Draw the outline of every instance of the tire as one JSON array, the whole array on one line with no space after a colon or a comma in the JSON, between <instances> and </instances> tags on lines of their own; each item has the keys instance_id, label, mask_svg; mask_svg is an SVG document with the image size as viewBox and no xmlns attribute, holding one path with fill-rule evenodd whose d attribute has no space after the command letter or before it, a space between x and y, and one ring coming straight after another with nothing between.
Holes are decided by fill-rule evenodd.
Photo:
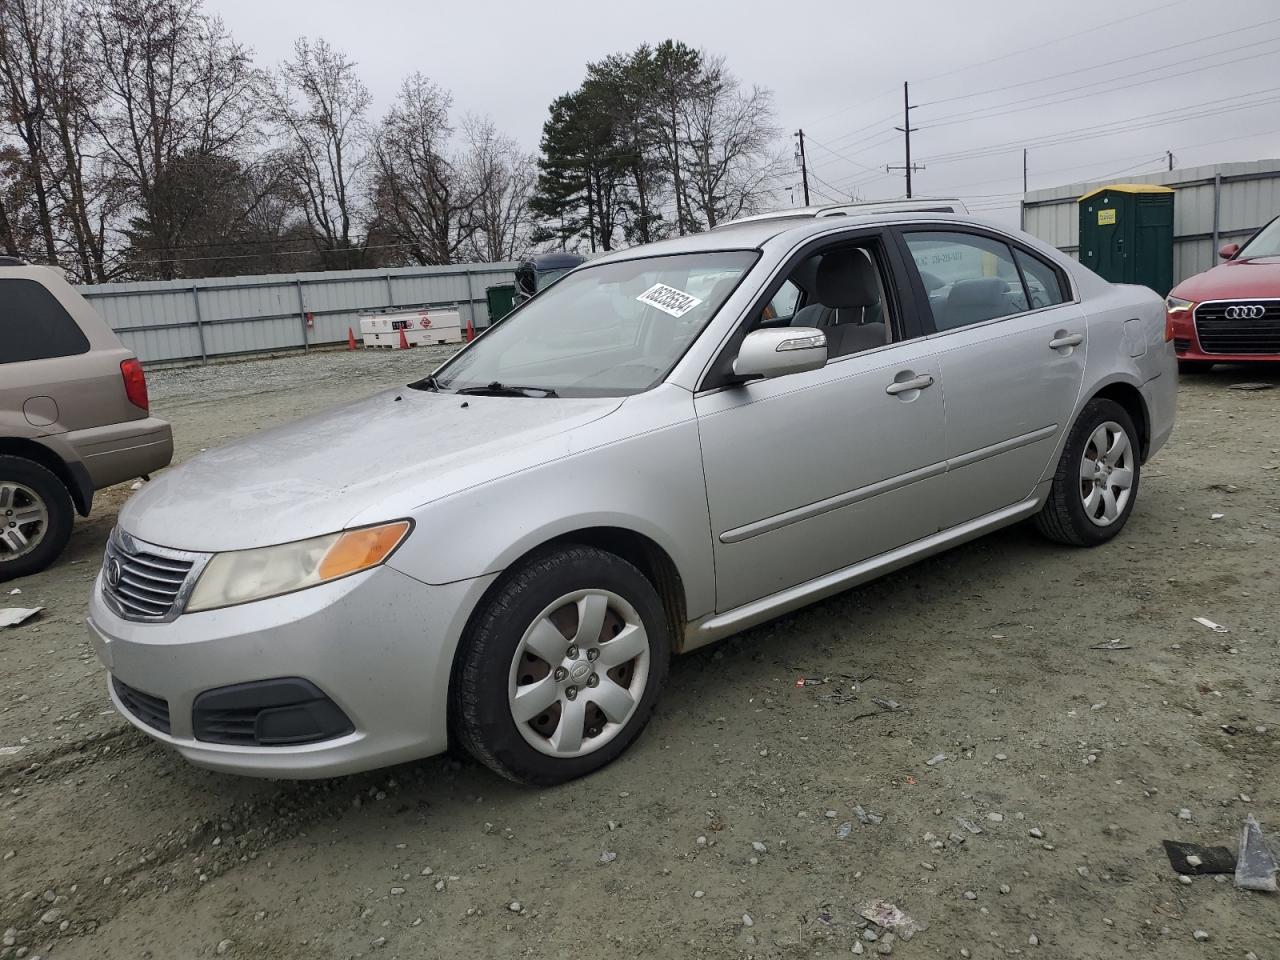
<instances>
[{"instance_id":1,"label":"tire","mask_svg":"<svg viewBox=\"0 0 1280 960\"><path fill-rule=\"evenodd\" d=\"M63 551L71 535L74 517L70 495L61 480L43 465L21 457L2 455L0 459L0 582L39 572L49 566Z\"/></svg>"},{"instance_id":2,"label":"tire","mask_svg":"<svg viewBox=\"0 0 1280 960\"><path fill-rule=\"evenodd\" d=\"M453 739L479 761L506 778L524 784L549 786L587 775L614 760L639 736L651 715L667 678L671 648L667 619L654 587L634 565L609 552L583 545L562 545L536 554L504 577L471 620L456 657L450 697L450 723ZM633 658L619 659L644 647Z\"/></svg>"},{"instance_id":3,"label":"tire","mask_svg":"<svg viewBox=\"0 0 1280 960\"><path fill-rule=\"evenodd\" d=\"M1210 361L1178 360L1178 370L1180 374L1187 375L1191 375L1207 373L1212 370L1214 363Z\"/></svg>"},{"instance_id":4,"label":"tire","mask_svg":"<svg viewBox=\"0 0 1280 960\"><path fill-rule=\"evenodd\" d=\"M1051 540L1072 546L1095 546L1114 538L1125 525L1137 499L1141 471L1139 437L1131 417L1121 405L1112 400L1097 398L1087 404L1072 428L1055 473L1048 499L1034 520L1038 531ZM1108 456L1097 457L1100 442L1108 445ZM1119 436L1122 432L1126 446L1121 451Z\"/></svg>"}]
</instances>

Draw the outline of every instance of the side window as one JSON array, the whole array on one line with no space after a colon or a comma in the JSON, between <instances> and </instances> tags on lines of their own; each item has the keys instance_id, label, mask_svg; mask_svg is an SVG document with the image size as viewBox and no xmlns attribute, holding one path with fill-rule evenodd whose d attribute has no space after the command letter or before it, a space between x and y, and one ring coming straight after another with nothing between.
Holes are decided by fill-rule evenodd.
<instances>
[{"instance_id":1,"label":"side window","mask_svg":"<svg viewBox=\"0 0 1280 960\"><path fill-rule=\"evenodd\" d=\"M935 327L939 331L950 330L1025 311L1030 308L1011 249L1004 243L977 235L937 231L905 233L905 240L927 292Z\"/></svg>"},{"instance_id":2,"label":"side window","mask_svg":"<svg viewBox=\"0 0 1280 960\"><path fill-rule=\"evenodd\" d=\"M800 294L799 288L792 280L788 278L766 308L766 320L789 321L795 314Z\"/></svg>"},{"instance_id":3,"label":"side window","mask_svg":"<svg viewBox=\"0 0 1280 960\"><path fill-rule=\"evenodd\" d=\"M1058 270L1039 258L1015 248L1015 258L1023 273L1026 283L1032 307L1037 309L1063 303L1070 299L1066 294L1061 276Z\"/></svg>"},{"instance_id":4,"label":"side window","mask_svg":"<svg viewBox=\"0 0 1280 960\"><path fill-rule=\"evenodd\" d=\"M53 295L37 281L23 278L0 278L0 364L46 359L86 353L90 344L75 322Z\"/></svg>"}]
</instances>

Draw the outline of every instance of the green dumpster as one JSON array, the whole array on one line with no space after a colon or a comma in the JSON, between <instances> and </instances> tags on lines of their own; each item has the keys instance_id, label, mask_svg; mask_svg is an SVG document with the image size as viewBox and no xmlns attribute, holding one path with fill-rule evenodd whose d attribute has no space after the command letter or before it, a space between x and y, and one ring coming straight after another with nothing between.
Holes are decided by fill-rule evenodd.
<instances>
[{"instance_id":1,"label":"green dumpster","mask_svg":"<svg viewBox=\"0 0 1280 960\"><path fill-rule=\"evenodd\" d=\"M516 292L515 284L510 283L491 286L486 289L486 297L488 310L489 324L491 325L496 323L513 310Z\"/></svg>"},{"instance_id":2,"label":"green dumpster","mask_svg":"<svg viewBox=\"0 0 1280 960\"><path fill-rule=\"evenodd\" d=\"M1154 184L1130 184L1120 183L1099 188L1079 198L1079 259L1083 264L1111 282L1146 285L1165 297L1173 285L1174 189Z\"/></svg>"}]
</instances>

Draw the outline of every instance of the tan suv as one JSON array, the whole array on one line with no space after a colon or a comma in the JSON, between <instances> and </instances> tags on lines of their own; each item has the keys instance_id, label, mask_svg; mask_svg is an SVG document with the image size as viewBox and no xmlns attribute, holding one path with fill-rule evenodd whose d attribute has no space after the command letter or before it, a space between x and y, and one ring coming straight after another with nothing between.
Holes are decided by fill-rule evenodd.
<instances>
[{"instance_id":1,"label":"tan suv","mask_svg":"<svg viewBox=\"0 0 1280 960\"><path fill-rule=\"evenodd\" d=\"M141 365L132 352L125 348L94 310L55 270L0 256L0 582L42 570L58 557L70 537L75 511L87 516L95 490L148 474L169 464L173 448L170 424L149 416L147 389Z\"/></svg>"}]
</instances>

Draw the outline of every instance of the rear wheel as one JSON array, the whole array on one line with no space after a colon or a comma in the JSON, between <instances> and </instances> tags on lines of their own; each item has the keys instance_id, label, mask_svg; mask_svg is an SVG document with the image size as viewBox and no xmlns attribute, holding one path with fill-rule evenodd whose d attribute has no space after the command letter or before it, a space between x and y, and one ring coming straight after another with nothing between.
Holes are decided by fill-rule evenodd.
<instances>
[{"instance_id":1,"label":"rear wheel","mask_svg":"<svg viewBox=\"0 0 1280 960\"><path fill-rule=\"evenodd\" d=\"M16 456L0 456L0 582L37 572L45 568L59 556L69 539L73 523L73 509L68 491L56 475L40 464Z\"/></svg>"},{"instance_id":2,"label":"rear wheel","mask_svg":"<svg viewBox=\"0 0 1280 960\"><path fill-rule=\"evenodd\" d=\"M518 782L548 786L582 776L608 764L637 738L650 717L666 679L671 644L664 610L653 586L634 566L617 556L593 547L570 545L534 556L506 579L477 615L460 648L452 686L450 714L454 736L473 756L497 772Z\"/></svg>"},{"instance_id":3,"label":"rear wheel","mask_svg":"<svg viewBox=\"0 0 1280 960\"><path fill-rule=\"evenodd\" d=\"M1125 525L1136 500L1140 475L1140 455L1137 432L1130 416L1120 404L1108 399L1094 399L1086 405L1072 429L1057 468L1048 499L1034 521L1043 535L1058 542L1079 546L1096 546L1114 537Z\"/></svg>"}]
</instances>

